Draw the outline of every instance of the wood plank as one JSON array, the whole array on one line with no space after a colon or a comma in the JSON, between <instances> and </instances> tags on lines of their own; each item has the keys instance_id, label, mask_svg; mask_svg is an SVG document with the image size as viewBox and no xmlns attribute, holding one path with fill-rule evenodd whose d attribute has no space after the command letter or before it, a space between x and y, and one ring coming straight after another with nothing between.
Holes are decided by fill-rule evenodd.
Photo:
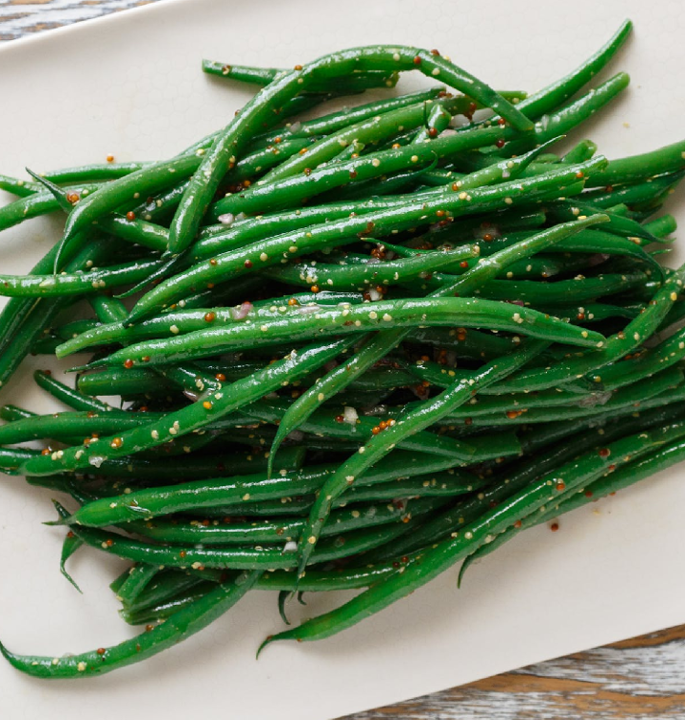
<instances>
[{"instance_id":1,"label":"wood plank","mask_svg":"<svg viewBox=\"0 0 685 720\"><path fill-rule=\"evenodd\" d=\"M405 720L556 720L626 720L630 719L655 720L685 717L685 625L608 646L535 665L410 701L346 717L344 720L385 720L390 717L399 717Z\"/></svg>"},{"instance_id":2,"label":"wood plank","mask_svg":"<svg viewBox=\"0 0 685 720\"><path fill-rule=\"evenodd\" d=\"M0 41L16 39L24 35L38 32L66 25L153 2L157 0L6 0L0 4Z\"/></svg>"}]
</instances>

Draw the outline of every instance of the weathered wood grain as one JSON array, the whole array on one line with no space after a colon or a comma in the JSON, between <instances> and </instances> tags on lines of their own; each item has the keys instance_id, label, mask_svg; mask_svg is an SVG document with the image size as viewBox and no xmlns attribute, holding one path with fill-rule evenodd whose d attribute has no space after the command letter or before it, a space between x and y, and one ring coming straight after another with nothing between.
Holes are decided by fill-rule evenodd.
<instances>
[{"instance_id":1,"label":"weathered wood grain","mask_svg":"<svg viewBox=\"0 0 685 720\"><path fill-rule=\"evenodd\" d=\"M685 719L685 625L578 654L543 663L407 702L347 717L343 720L385 720L396 717L405 720L562 720L630 720Z\"/></svg>"},{"instance_id":2,"label":"weathered wood grain","mask_svg":"<svg viewBox=\"0 0 685 720\"><path fill-rule=\"evenodd\" d=\"M406 720L610 720L685 720L685 625L608 646L532 666L467 685L402 703L347 717L343 720L386 720L391 717ZM123 10L158 0L5 0L0 3L0 41L13 39L32 33Z\"/></svg>"},{"instance_id":3,"label":"weathered wood grain","mask_svg":"<svg viewBox=\"0 0 685 720\"><path fill-rule=\"evenodd\" d=\"M0 4L0 41L15 39L27 34L57 27L146 4L156 0L3 0Z\"/></svg>"}]
</instances>

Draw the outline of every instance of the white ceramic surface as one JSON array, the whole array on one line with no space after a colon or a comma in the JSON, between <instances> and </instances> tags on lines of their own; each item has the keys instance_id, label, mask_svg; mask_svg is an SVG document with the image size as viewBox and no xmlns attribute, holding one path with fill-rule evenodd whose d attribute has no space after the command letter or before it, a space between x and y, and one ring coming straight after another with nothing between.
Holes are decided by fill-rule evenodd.
<instances>
[{"instance_id":1,"label":"white ceramic surface","mask_svg":"<svg viewBox=\"0 0 685 720\"><path fill-rule=\"evenodd\" d=\"M523 3L420 0L276 1L170 0L141 9L0 46L0 171L19 174L25 165L38 170L101 160L110 152L119 160L156 158L171 154L223 124L250 94L200 74L201 57L288 67L333 49L376 42L407 43L439 48L496 87L536 89L571 69L607 39L626 15L636 21L636 32L610 71L629 70L634 83L622 98L575 137L592 137L609 157L642 151L682 138L685 106L680 77L685 66L685 12L680 2L598 2L551 3L538 0ZM685 487L682 468L676 468L617 496L564 517L558 534L541 527L528 532L473 569L460 592L455 589L456 568L384 613L324 643L274 645L256 663L253 652L264 635L281 628L273 596L257 592L205 632L158 658L103 678L79 683L47 683L26 678L0 662L0 716L16 720L81 717L178 720L200 713L242 719L321 720L426 693L560 655L685 622L685 578L679 570L685 536ZM0 593L0 637L12 650L59 655L111 644L133 634L116 616L117 604L106 584L124 565L85 549L71 563L85 594L79 596L57 572L62 531L39 525L53 516L48 493L27 487L18 479L3 478L0 488L0 536L4 569ZM55 239L55 223L35 222L1 236L1 272L25 272ZM28 368L5 389L2 399L45 411L53 406L30 387ZM330 607L331 599L310 597L308 608L292 608L294 620ZM682 202L672 210L685 221Z\"/></svg>"}]
</instances>

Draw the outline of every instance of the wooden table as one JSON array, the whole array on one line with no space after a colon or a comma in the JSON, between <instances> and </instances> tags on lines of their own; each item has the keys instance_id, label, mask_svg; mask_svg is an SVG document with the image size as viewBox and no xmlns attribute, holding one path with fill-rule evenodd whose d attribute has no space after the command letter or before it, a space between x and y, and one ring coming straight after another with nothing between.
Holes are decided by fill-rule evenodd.
<instances>
[{"instance_id":1,"label":"wooden table","mask_svg":"<svg viewBox=\"0 0 685 720\"><path fill-rule=\"evenodd\" d=\"M347 717L343 720L378 720L395 717L411 720L431 719L452 720L557 720L572 719L613 720L635 718L642 720L685 719L685 626L543 663L407 702ZM0 41L7 41L32 33L145 4L157 0L1 0L0 5Z\"/></svg>"}]
</instances>

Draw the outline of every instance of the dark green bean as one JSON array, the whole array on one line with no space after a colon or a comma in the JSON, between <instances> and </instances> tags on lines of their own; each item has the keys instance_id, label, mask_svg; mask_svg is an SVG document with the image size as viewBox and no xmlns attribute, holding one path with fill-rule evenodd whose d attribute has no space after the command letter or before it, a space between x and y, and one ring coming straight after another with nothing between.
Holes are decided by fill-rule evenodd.
<instances>
[{"instance_id":1,"label":"dark green bean","mask_svg":"<svg viewBox=\"0 0 685 720\"><path fill-rule=\"evenodd\" d=\"M685 169L685 142L681 141L646 153L610 161L605 169L590 174L588 187L603 187L631 183L644 182L656 175L679 172Z\"/></svg>"},{"instance_id":2,"label":"dark green bean","mask_svg":"<svg viewBox=\"0 0 685 720\"><path fill-rule=\"evenodd\" d=\"M117 595L123 603L127 604L135 601L159 572L159 568L155 566L144 564L138 564L131 567L127 578L117 590Z\"/></svg>"},{"instance_id":3,"label":"dark green bean","mask_svg":"<svg viewBox=\"0 0 685 720\"><path fill-rule=\"evenodd\" d=\"M158 520L128 524L127 529L139 535L161 542L179 544L197 543L214 545L257 544L292 542L297 540L306 521L302 518L286 518L278 522L221 522L216 520L208 524L199 520ZM330 522L322 536L328 536L400 521L408 515L414 516L431 511L444 504L444 500L435 501L434 497L387 504L358 505L351 509L338 510L332 513Z\"/></svg>"},{"instance_id":4,"label":"dark green bean","mask_svg":"<svg viewBox=\"0 0 685 720\"><path fill-rule=\"evenodd\" d=\"M399 440L432 425L471 398L472 391L505 378L545 349L546 343L538 341L525 346L503 358L486 364L469 380L456 379L454 383L435 398L424 401L418 408L403 413L397 421L375 436L354 455L342 464L324 484L310 513L307 526L301 535L308 540L298 545L298 574L302 574L324 526L334 498L340 497L359 477L380 459L389 453Z\"/></svg>"},{"instance_id":5,"label":"dark green bean","mask_svg":"<svg viewBox=\"0 0 685 720\"><path fill-rule=\"evenodd\" d=\"M258 85L263 87L289 71L275 68L262 68L222 63L203 59L202 66L203 72L230 80ZM382 87L394 87L395 78L384 71L371 70L364 72L356 73L346 78L340 78L336 90L340 91L342 87L346 93L362 91L369 88ZM309 88L311 92L329 92L330 88L329 84L322 84L320 91L314 86Z\"/></svg>"},{"instance_id":6,"label":"dark green bean","mask_svg":"<svg viewBox=\"0 0 685 720\"><path fill-rule=\"evenodd\" d=\"M412 48L375 46L334 53L276 78L244 106L239 117L220 133L198 167L176 213L170 231L169 254L177 254L190 245L196 236L201 220L225 173L235 162L245 145L251 129L260 124L272 121L272 108L281 106L322 78L328 80L347 75L350 71L386 69L392 72L419 68L425 75L437 71L443 80L496 110L518 130L530 130L533 124L511 104L486 85L454 65L423 50Z\"/></svg>"},{"instance_id":7,"label":"dark green bean","mask_svg":"<svg viewBox=\"0 0 685 720\"><path fill-rule=\"evenodd\" d=\"M272 320L263 319L258 327L250 323L238 323L177 335L171 327L173 337L140 342L113 353L106 360L91 362L90 368L105 365L131 367L141 365L151 367L156 365L195 359L260 345L280 344L286 341L306 341L318 337L326 337L360 333L376 330L428 325L454 326L455 316L464 327L490 328L538 338L559 341L574 346L600 348L604 345L604 337L599 333L574 326L525 307L514 310L507 304L476 298L428 298L391 301L382 300L372 305L372 311L367 306L292 308L285 314L275 312Z\"/></svg>"},{"instance_id":8,"label":"dark green bean","mask_svg":"<svg viewBox=\"0 0 685 720\"><path fill-rule=\"evenodd\" d=\"M683 422L611 443L603 452L590 453L550 474L544 476L510 498L506 504L491 509L456 535L414 556L398 570L339 608L302 624L298 627L268 638L261 647L275 640L296 639L301 641L319 639L330 636L360 621L410 593L488 542L520 519L528 516L554 500L558 492L581 487L605 473L609 465L626 463L625 458L634 459L681 437L685 431Z\"/></svg>"},{"instance_id":9,"label":"dark green bean","mask_svg":"<svg viewBox=\"0 0 685 720\"><path fill-rule=\"evenodd\" d=\"M514 493L520 491L537 478L587 451L588 447L601 447L612 441L639 431L661 426L682 417L683 409L670 407L632 414L617 423L614 417L607 425L592 418L584 418L580 420L550 423L545 431L538 430L522 440L526 453L531 453L492 480L489 487L484 488L479 494L458 502L450 509L437 515L415 532L412 537L399 539L394 546L392 555L411 552L447 537L475 520L491 507L502 504ZM383 561L391 556L379 551L376 558Z\"/></svg>"},{"instance_id":10,"label":"dark green bean","mask_svg":"<svg viewBox=\"0 0 685 720\"><path fill-rule=\"evenodd\" d=\"M395 202L394 209L373 212L275 236L214 257L161 284L141 299L130 314L129 323L136 323L152 314L209 282L224 281L250 271L264 268L286 258L292 259L323 247L330 247L348 243L360 233L364 237L375 237L429 222L434 216L438 219L448 214L453 217L493 209L501 209L523 202L530 203L537 193L553 190L558 193L560 184L577 182L576 174L590 166L602 166L605 160L599 156L581 165L569 166L538 176L513 182L503 182L493 187L475 188L469 191L449 188L445 190L431 191L423 201L418 194L410 204L404 198L400 205Z\"/></svg>"},{"instance_id":11,"label":"dark green bean","mask_svg":"<svg viewBox=\"0 0 685 720\"><path fill-rule=\"evenodd\" d=\"M101 465L108 458L125 456L160 445L168 441L202 428L209 423L258 399L272 390L279 388L286 377L290 383L298 377L313 371L349 348L353 343L348 339L313 345L272 364L251 376L205 396L204 400L168 414L162 419L113 437L101 438L96 448L90 450L77 447L56 451L50 455L29 461L24 468L26 475L40 475Z\"/></svg>"},{"instance_id":12,"label":"dark green bean","mask_svg":"<svg viewBox=\"0 0 685 720\"><path fill-rule=\"evenodd\" d=\"M231 582L220 584L190 606L180 610L167 618L166 622L134 638L125 641L115 646L77 655L64 656L60 658L20 655L11 652L0 643L0 651L13 667L29 675L48 679L79 678L105 673L127 665L141 661L171 647L204 628L229 609L251 589L260 576L260 572L242 573Z\"/></svg>"},{"instance_id":13,"label":"dark green bean","mask_svg":"<svg viewBox=\"0 0 685 720\"><path fill-rule=\"evenodd\" d=\"M120 265L101 268L92 268L85 272L78 272L55 275L28 275L24 276L0 275L0 295L15 297L62 297L70 295L82 295L102 291L105 287L112 288L131 283L136 283L148 277L150 273L160 266L160 260L138 260Z\"/></svg>"},{"instance_id":14,"label":"dark green bean","mask_svg":"<svg viewBox=\"0 0 685 720\"><path fill-rule=\"evenodd\" d=\"M600 352L563 361L552 368L524 370L499 385L500 389L507 392L517 392L539 390L557 386L571 380L596 371L630 353L655 331L667 314L680 293L685 276L685 266L671 274L655 294L646 309L617 334L610 337Z\"/></svg>"}]
</instances>

